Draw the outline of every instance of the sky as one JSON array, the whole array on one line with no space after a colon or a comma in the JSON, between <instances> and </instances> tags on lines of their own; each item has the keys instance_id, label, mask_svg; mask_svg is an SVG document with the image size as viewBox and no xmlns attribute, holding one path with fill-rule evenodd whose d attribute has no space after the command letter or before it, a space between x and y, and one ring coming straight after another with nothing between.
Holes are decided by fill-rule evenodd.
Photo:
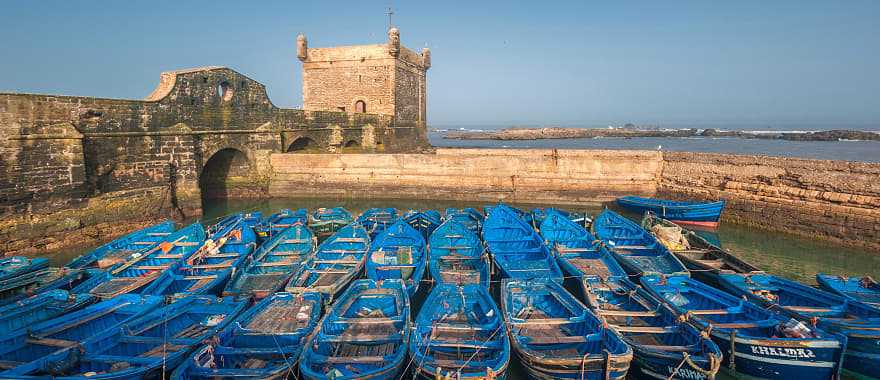
<instances>
[{"instance_id":1,"label":"sky","mask_svg":"<svg viewBox=\"0 0 880 380\"><path fill-rule=\"evenodd\" d=\"M432 66L428 73L428 123L433 126L601 126L627 123L674 126L804 126L877 128L880 124L880 0L677 1L319 1L135 1L3 0L0 22L0 92L25 92L139 99L148 95L157 84L162 71L212 65L227 66L265 84L271 100L280 107L297 108L301 106L301 63L296 59L295 36L304 32L312 47L385 42L388 23L386 8L394 7L393 23L400 29L402 43L415 51L427 45L432 51Z\"/></svg>"}]
</instances>

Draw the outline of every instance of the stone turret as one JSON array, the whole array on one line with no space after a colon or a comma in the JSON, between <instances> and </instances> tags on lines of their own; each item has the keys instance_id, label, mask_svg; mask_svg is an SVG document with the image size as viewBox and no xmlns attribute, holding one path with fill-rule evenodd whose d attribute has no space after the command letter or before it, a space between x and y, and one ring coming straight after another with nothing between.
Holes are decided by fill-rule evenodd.
<instances>
[{"instance_id":1,"label":"stone turret","mask_svg":"<svg viewBox=\"0 0 880 380\"><path fill-rule=\"evenodd\" d=\"M425 47L424 47L421 52L423 65L425 70L429 69L431 66L431 53L429 48Z\"/></svg>"},{"instance_id":2,"label":"stone turret","mask_svg":"<svg viewBox=\"0 0 880 380\"><path fill-rule=\"evenodd\" d=\"M300 61L305 61L308 57L308 45L306 37L302 34L297 35L297 56Z\"/></svg>"},{"instance_id":3,"label":"stone turret","mask_svg":"<svg viewBox=\"0 0 880 380\"><path fill-rule=\"evenodd\" d=\"M400 37L399 30L395 27L393 27L388 30L388 51L390 55L394 57L398 57L400 52Z\"/></svg>"}]
</instances>

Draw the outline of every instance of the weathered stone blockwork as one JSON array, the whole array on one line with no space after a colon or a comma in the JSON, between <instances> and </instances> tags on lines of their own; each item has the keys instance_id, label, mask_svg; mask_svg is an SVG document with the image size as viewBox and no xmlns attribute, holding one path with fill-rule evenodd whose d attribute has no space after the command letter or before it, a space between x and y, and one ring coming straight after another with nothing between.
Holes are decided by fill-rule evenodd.
<instances>
[{"instance_id":1,"label":"weathered stone blockwork","mask_svg":"<svg viewBox=\"0 0 880 380\"><path fill-rule=\"evenodd\" d=\"M75 217L83 231L109 221L109 216L115 216L125 223L200 213L202 196L266 196L270 176L269 155L305 147L314 152L358 151L377 152L412 151L421 147L423 129L411 122L395 123L392 116L374 114L280 109L271 103L262 84L227 68L210 67L163 73L159 87L143 101L64 96L0 93L0 215L5 227L0 228L0 241L19 241L7 249L14 251L26 248L23 230L45 228L50 238L68 230L69 213L101 213L101 208L126 210L132 214L109 212L108 218L97 220ZM147 189L166 189L161 200L154 199L144 203L152 206L142 210L120 206L126 196ZM33 246L49 246L32 238ZM60 227L44 227L54 220Z\"/></svg>"},{"instance_id":2,"label":"weathered stone blockwork","mask_svg":"<svg viewBox=\"0 0 880 380\"><path fill-rule=\"evenodd\" d=\"M411 198L527 202L576 203L606 201L625 194L654 195L662 160L661 152L650 151L512 150L490 149L446 149L438 148L434 154L357 154L333 155L329 154L271 155L271 161L274 174L270 182L269 191L271 196L336 195L358 197L406 197Z\"/></svg>"},{"instance_id":3,"label":"weathered stone blockwork","mask_svg":"<svg viewBox=\"0 0 880 380\"><path fill-rule=\"evenodd\" d=\"M327 111L370 112L394 117L397 123L407 123L417 130L409 137L420 138L426 135L426 73L430 66L430 52L426 47L420 54L401 46L399 32L395 27L389 30L388 42L383 44L317 48L309 48L305 36L301 35L297 39L298 57L303 63L303 109L315 111ZM417 140L417 144L426 144L425 140Z\"/></svg>"},{"instance_id":4,"label":"weathered stone blockwork","mask_svg":"<svg viewBox=\"0 0 880 380\"><path fill-rule=\"evenodd\" d=\"M880 249L880 164L758 156L744 156L702 153L665 152L663 169L659 186L660 193L674 198L701 199L726 199L729 203L723 215L723 221L751 225L771 230L789 232L809 237L831 240L846 244Z\"/></svg>"}]
</instances>

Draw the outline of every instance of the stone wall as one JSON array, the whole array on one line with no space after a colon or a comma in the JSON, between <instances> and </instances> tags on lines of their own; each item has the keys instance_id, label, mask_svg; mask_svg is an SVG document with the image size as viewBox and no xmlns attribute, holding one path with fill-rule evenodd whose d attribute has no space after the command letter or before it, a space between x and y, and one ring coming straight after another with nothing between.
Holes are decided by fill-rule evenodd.
<instances>
[{"instance_id":1,"label":"stone wall","mask_svg":"<svg viewBox=\"0 0 880 380\"><path fill-rule=\"evenodd\" d=\"M329 195L356 197L403 197L407 198L530 202L575 203L606 201L625 194L651 195L655 193L662 157L661 153L652 151L561 150L437 149L433 154L299 154L295 155L271 154L273 173L268 192L274 197Z\"/></svg>"},{"instance_id":2,"label":"stone wall","mask_svg":"<svg viewBox=\"0 0 880 380\"><path fill-rule=\"evenodd\" d=\"M693 199L726 199L727 206L722 217L723 221L750 225L766 229L793 233L809 237L835 241L843 244L880 249L880 164L758 156L676 152L664 152L664 162L659 189L662 195L674 198Z\"/></svg>"},{"instance_id":3,"label":"stone wall","mask_svg":"<svg viewBox=\"0 0 880 380\"><path fill-rule=\"evenodd\" d=\"M202 196L237 197L266 196L271 172L268 155L290 151L297 141L308 141L313 152L357 151L362 152L397 152L418 150L425 144L424 129L409 122L396 124L391 116L363 113L279 109L270 102L263 85L235 71L220 66L163 73L158 88L144 100L130 100L48 95L0 93L0 223L0 241L15 240L13 251L26 249L26 241L33 243L31 248L44 245L38 238L19 238L34 235L21 229L46 230L48 235L57 236L67 232L70 218L81 221L79 229L85 231L110 220L78 217L81 213L100 214L102 209L119 218L119 227L148 215L154 220L166 217L184 217L200 213ZM157 193L151 189L166 189L161 203L170 207L156 207L156 199L143 203L153 205L147 210L162 210L162 214L134 211L129 216L107 210L120 209L130 210L123 199L134 194ZM54 220L59 226L46 227Z\"/></svg>"}]
</instances>

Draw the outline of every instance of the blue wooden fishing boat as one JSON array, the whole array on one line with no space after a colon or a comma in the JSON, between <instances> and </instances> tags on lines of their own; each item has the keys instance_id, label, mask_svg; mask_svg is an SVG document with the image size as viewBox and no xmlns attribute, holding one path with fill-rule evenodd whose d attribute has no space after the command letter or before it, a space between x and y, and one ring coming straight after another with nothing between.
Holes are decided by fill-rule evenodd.
<instances>
[{"instance_id":1,"label":"blue wooden fishing boat","mask_svg":"<svg viewBox=\"0 0 880 380\"><path fill-rule=\"evenodd\" d=\"M314 292L320 292L325 302L329 304L347 287L350 282L360 274L363 269L366 255L370 247L370 238L366 230L359 223L353 223L337 231L318 247L314 256L308 260L301 271L293 277L285 288L285 291L293 293Z\"/></svg>"},{"instance_id":2,"label":"blue wooden fishing boat","mask_svg":"<svg viewBox=\"0 0 880 380\"><path fill-rule=\"evenodd\" d=\"M444 212L444 220L454 220L462 224L475 233L480 233L482 228L482 224L485 218L483 214L475 208L466 207L464 208L447 208Z\"/></svg>"},{"instance_id":3,"label":"blue wooden fishing boat","mask_svg":"<svg viewBox=\"0 0 880 380\"><path fill-rule=\"evenodd\" d=\"M718 346L707 336L703 336L695 326L679 319L674 311L625 277L604 281L595 277L586 282L588 306L595 314L600 315L609 326L622 335L624 341L632 347L634 355L630 373L641 378L694 380L692 379L713 379L721 366L723 354Z\"/></svg>"},{"instance_id":4,"label":"blue wooden fishing boat","mask_svg":"<svg viewBox=\"0 0 880 380\"><path fill-rule=\"evenodd\" d=\"M488 288L478 284L467 284L460 286L443 282L433 289L423 305L414 323L414 331L409 340L409 349L415 374L421 378L452 379L505 379L511 356L511 346L500 311L489 293Z\"/></svg>"},{"instance_id":5,"label":"blue wooden fishing boat","mask_svg":"<svg viewBox=\"0 0 880 380\"><path fill-rule=\"evenodd\" d=\"M299 367L303 377L310 380L387 379L399 379L407 358L407 346L411 329L409 298L406 293L406 287L402 281L389 279L384 281L360 280L353 282L349 288L338 300L323 319L302 354Z\"/></svg>"},{"instance_id":6,"label":"blue wooden fishing boat","mask_svg":"<svg viewBox=\"0 0 880 380\"><path fill-rule=\"evenodd\" d=\"M282 289L292 276L297 275L304 263L314 252L316 239L308 227L301 224L297 224L277 234L265 243L253 254L253 258L243 270L237 271L224 289L223 294L243 298L253 297L257 299L261 299Z\"/></svg>"},{"instance_id":7,"label":"blue wooden fishing boat","mask_svg":"<svg viewBox=\"0 0 880 380\"><path fill-rule=\"evenodd\" d=\"M371 208L364 211L364 212L355 220L365 228L373 239L385 230L389 226L396 222L399 217L398 212L395 208Z\"/></svg>"},{"instance_id":8,"label":"blue wooden fishing boat","mask_svg":"<svg viewBox=\"0 0 880 380\"><path fill-rule=\"evenodd\" d=\"M536 231L511 208L505 205L499 205L492 208L483 226L482 235L495 263L505 277L516 279L548 278L561 282L563 277L562 273L555 259Z\"/></svg>"},{"instance_id":9,"label":"blue wooden fishing boat","mask_svg":"<svg viewBox=\"0 0 880 380\"><path fill-rule=\"evenodd\" d=\"M488 289L490 281L490 275L488 257L480 239L476 232L472 231L462 224L451 218L445 222L431 234L428 244L429 253L428 264L432 278L439 283L464 284L481 284Z\"/></svg>"},{"instance_id":10,"label":"blue wooden fishing boat","mask_svg":"<svg viewBox=\"0 0 880 380\"><path fill-rule=\"evenodd\" d=\"M844 334L848 338L843 369L851 373L874 378L880 378L880 324L880 308L858 301L853 300L780 277L762 273L756 274L734 274L723 273L719 275L721 287L737 296L744 297L755 303L788 317L804 321L827 332Z\"/></svg>"},{"instance_id":11,"label":"blue wooden fishing boat","mask_svg":"<svg viewBox=\"0 0 880 380\"><path fill-rule=\"evenodd\" d=\"M307 209L302 208L295 211L288 209L284 209L271 215L254 227L259 243L268 240L272 236L298 223L306 225L309 217Z\"/></svg>"},{"instance_id":12,"label":"blue wooden fishing boat","mask_svg":"<svg viewBox=\"0 0 880 380\"><path fill-rule=\"evenodd\" d=\"M167 270L179 265L202 245L205 239L205 232L203 226L198 223L194 223L167 236L165 241L148 250L134 253L123 263L112 268L88 281L77 286L72 291L76 293L89 293L103 299L108 299L121 294L132 293L138 293L155 280Z\"/></svg>"},{"instance_id":13,"label":"blue wooden fishing boat","mask_svg":"<svg viewBox=\"0 0 880 380\"><path fill-rule=\"evenodd\" d=\"M162 298L157 297L126 294L88 306L79 310L68 313L43 322L29 325L14 332L0 336L0 371L14 368L42 358L57 351L78 346L83 341L105 330L116 327L136 317L151 311L162 304Z\"/></svg>"},{"instance_id":14,"label":"blue wooden fishing boat","mask_svg":"<svg viewBox=\"0 0 880 380\"><path fill-rule=\"evenodd\" d=\"M0 258L0 287L7 283L14 282L21 279L24 276L29 276L42 269L48 268L48 259L42 258L29 258L21 256L9 256L11 257Z\"/></svg>"},{"instance_id":15,"label":"blue wooden fishing boat","mask_svg":"<svg viewBox=\"0 0 880 380\"><path fill-rule=\"evenodd\" d=\"M533 217L531 212L527 212L519 208L503 204L499 204L494 206L490 205L484 207L483 212L487 219L491 213L493 209L499 206L503 206L507 211L515 213L519 217L523 220L526 224L531 225L533 224Z\"/></svg>"},{"instance_id":16,"label":"blue wooden fishing boat","mask_svg":"<svg viewBox=\"0 0 880 380\"><path fill-rule=\"evenodd\" d=\"M592 226L593 234L600 239L611 252L625 270L631 275L638 276L649 273L656 273L669 275L676 274L687 274L688 272L683 263L676 258L668 249L656 240L656 238L640 226L625 217L610 210L606 209L595 218Z\"/></svg>"},{"instance_id":17,"label":"blue wooden fishing boat","mask_svg":"<svg viewBox=\"0 0 880 380\"><path fill-rule=\"evenodd\" d=\"M512 346L529 374L533 379L588 379L592 380L607 379L624 379L629 369L633 354L632 349L625 343L617 332L603 326L603 322L558 283L553 281L519 280L504 280L501 290L501 305Z\"/></svg>"},{"instance_id":18,"label":"blue wooden fishing boat","mask_svg":"<svg viewBox=\"0 0 880 380\"><path fill-rule=\"evenodd\" d=\"M876 307L880 307L880 285L869 276L859 277L851 277L836 275L823 274L819 273L816 277L817 282L822 289L842 296L846 298L867 303Z\"/></svg>"},{"instance_id":19,"label":"blue wooden fishing boat","mask_svg":"<svg viewBox=\"0 0 880 380\"><path fill-rule=\"evenodd\" d=\"M309 219L308 226L318 238L330 236L339 229L353 222L354 219L351 213L343 207L336 207L334 208L319 208L309 215Z\"/></svg>"},{"instance_id":20,"label":"blue wooden fishing boat","mask_svg":"<svg viewBox=\"0 0 880 380\"><path fill-rule=\"evenodd\" d=\"M132 254L137 252L151 249L162 241L175 230L175 223L172 221L164 221L164 222L153 225L118 238L72 260L66 267L77 269L81 268L96 267L105 268L115 264L121 263L126 258Z\"/></svg>"},{"instance_id":21,"label":"blue wooden fishing boat","mask_svg":"<svg viewBox=\"0 0 880 380\"><path fill-rule=\"evenodd\" d=\"M718 226L721 213L725 205L725 200L713 202L690 202L666 200L654 198L648 198L631 196L617 198L617 204L622 207L641 214L647 211L651 211L663 218L668 219L676 223L688 224L698 226L710 228L714 228Z\"/></svg>"},{"instance_id":22,"label":"blue wooden fishing boat","mask_svg":"<svg viewBox=\"0 0 880 380\"><path fill-rule=\"evenodd\" d=\"M542 223L550 212L554 212L563 215L571 221L584 227L589 220L584 213L578 212L569 212L569 211L557 208L532 208L530 211L534 225L538 228Z\"/></svg>"},{"instance_id":23,"label":"blue wooden fishing boat","mask_svg":"<svg viewBox=\"0 0 880 380\"><path fill-rule=\"evenodd\" d=\"M706 239L703 234L699 234L695 231L685 229L670 221L659 217L652 212L648 211L644 215L641 224L643 228L651 233L656 239L679 259L691 273L694 278L712 286L718 286L718 273L728 272L741 273L757 273L762 272L759 268L724 249Z\"/></svg>"},{"instance_id":24,"label":"blue wooden fishing boat","mask_svg":"<svg viewBox=\"0 0 880 380\"><path fill-rule=\"evenodd\" d=\"M559 213L549 208L540 226L540 233L555 255L560 266L568 275L578 278L582 286L582 292L587 289L583 287L585 279L594 277L603 282L613 279L626 277L626 272L615 260L609 251L590 233L581 225L569 219L566 215Z\"/></svg>"},{"instance_id":25,"label":"blue wooden fishing boat","mask_svg":"<svg viewBox=\"0 0 880 380\"><path fill-rule=\"evenodd\" d=\"M54 289L70 290L87 280L102 273L101 269L75 269L64 267L58 268L53 267L35 271L32 276L25 276L27 280L17 281L14 284L7 282L6 286L0 287L0 306L9 304L23 299L35 294L39 294Z\"/></svg>"},{"instance_id":26,"label":"blue wooden fishing boat","mask_svg":"<svg viewBox=\"0 0 880 380\"><path fill-rule=\"evenodd\" d=\"M240 270L244 263L254 251L256 246L256 235L253 227L255 223L253 219L245 218L242 213L227 221L220 227L215 229L211 235L196 252L184 260L181 264L167 270L143 290L141 294L159 295L177 297L189 295L218 295L223 289L235 271Z\"/></svg>"},{"instance_id":27,"label":"blue wooden fishing boat","mask_svg":"<svg viewBox=\"0 0 880 380\"><path fill-rule=\"evenodd\" d=\"M220 332L218 338L194 351L171 375L171 379L180 380L205 379L217 380L224 379L279 379L296 378L297 363L307 337L313 332L319 321L322 313L322 302L320 293L307 292L302 294L276 293L264 299L246 311Z\"/></svg>"},{"instance_id":28,"label":"blue wooden fishing boat","mask_svg":"<svg viewBox=\"0 0 880 380\"><path fill-rule=\"evenodd\" d=\"M439 212L435 210L426 210L424 211L410 210L404 214L403 219L412 227L421 233L423 237L427 240L431 234L443 221Z\"/></svg>"},{"instance_id":29,"label":"blue wooden fishing boat","mask_svg":"<svg viewBox=\"0 0 880 380\"><path fill-rule=\"evenodd\" d=\"M179 365L199 343L214 336L244 309L245 302L201 296L190 296L131 320L118 327L106 329L81 342L78 346L56 352L42 358L0 373L0 377L7 379L38 379L49 378L61 380L74 379L134 379L157 378Z\"/></svg>"},{"instance_id":30,"label":"blue wooden fishing boat","mask_svg":"<svg viewBox=\"0 0 880 380\"><path fill-rule=\"evenodd\" d=\"M83 307L96 301L96 297L86 294L75 294L59 289L49 291L29 297L19 301L0 307L0 336L4 336L13 331L65 314Z\"/></svg>"},{"instance_id":31,"label":"blue wooden fishing boat","mask_svg":"<svg viewBox=\"0 0 880 380\"><path fill-rule=\"evenodd\" d=\"M827 379L839 377L843 349L846 345L846 337L804 325L797 321L780 315L685 276L670 276L651 275L640 278L645 289L669 306L683 319L687 320L709 335L725 355L722 368L731 375L763 379Z\"/></svg>"},{"instance_id":32,"label":"blue wooden fishing boat","mask_svg":"<svg viewBox=\"0 0 880 380\"><path fill-rule=\"evenodd\" d=\"M399 220L390 226L373 240L367 256L365 265L367 277L374 280L399 279L403 280L407 292L411 298L417 292L426 269L426 243L422 235L403 220Z\"/></svg>"}]
</instances>

